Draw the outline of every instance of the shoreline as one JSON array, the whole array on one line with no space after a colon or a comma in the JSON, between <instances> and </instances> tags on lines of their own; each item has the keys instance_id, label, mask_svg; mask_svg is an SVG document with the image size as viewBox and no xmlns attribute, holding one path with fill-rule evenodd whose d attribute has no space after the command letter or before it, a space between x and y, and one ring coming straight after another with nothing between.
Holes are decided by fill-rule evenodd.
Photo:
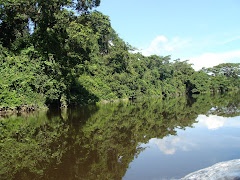
<instances>
[{"instance_id":1,"label":"shoreline","mask_svg":"<svg viewBox=\"0 0 240 180\"><path fill-rule=\"evenodd\" d=\"M13 107L7 106L0 106L0 116L2 116L12 114L23 113L27 113L34 112L40 110L45 110L50 108L45 105L31 105L26 104L22 105ZM107 104L111 103L126 102L144 98L149 98L153 97L156 98L160 98L163 100L170 97L187 96L187 94L173 94L170 96L163 96L159 95L149 96L135 96L127 98L120 99L104 100L104 99L100 101L96 102L93 103L97 105L102 104ZM203 92L199 94L208 94L222 93L218 91L212 91L210 92ZM60 107L58 108L62 109L66 109L69 107L71 107L71 105L68 106ZM226 92L235 92L240 90L234 90L232 91L223 91ZM77 104L80 105L84 105L82 104ZM88 104L83 104L86 105L90 105Z\"/></svg>"},{"instance_id":2,"label":"shoreline","mask_svg":"<svg viewBox=\"0 0 240 180\"><path fill-rule=\"evenodd\" d=\"M0 107L0 116L12 114L21 113L28 113L43 109L47 109L48 108L44 106L34 105L30 105L24 104L26 105L17 106L13 108L8 106L2 107Z\"/></svg>"}]
</instances>

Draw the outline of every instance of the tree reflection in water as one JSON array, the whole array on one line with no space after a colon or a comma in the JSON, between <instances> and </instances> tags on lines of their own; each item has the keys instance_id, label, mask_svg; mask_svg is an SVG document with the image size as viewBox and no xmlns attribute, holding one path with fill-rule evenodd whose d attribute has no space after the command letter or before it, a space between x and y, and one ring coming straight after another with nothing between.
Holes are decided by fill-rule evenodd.
<instances>
[{"instance_id":1,"label":"tree reflection in water","mask_svg":"<svg viewBox=\"0 0 240 180\"><path fill-rule=\"evenodd\" d=\"M219 95L200 95L190 98L182 96L164 100L156 99L139 100L132 102L124 102L101 105L70 108L67 110L58 111L50 110L47 112L38 112L31 114L16 115L2 118L0 121L0 151L1 155L0 160L0 179L71 179L122 179L127 171L129 164L145 149L139 145L142 143L147 143L150 139L155 138L161 139L169 135L176 135L176 128L184 129L191 126L195 123L199 114L228 116L227 117L240 115L240 96L233 93Z\"/></svg>"}]
</instances>

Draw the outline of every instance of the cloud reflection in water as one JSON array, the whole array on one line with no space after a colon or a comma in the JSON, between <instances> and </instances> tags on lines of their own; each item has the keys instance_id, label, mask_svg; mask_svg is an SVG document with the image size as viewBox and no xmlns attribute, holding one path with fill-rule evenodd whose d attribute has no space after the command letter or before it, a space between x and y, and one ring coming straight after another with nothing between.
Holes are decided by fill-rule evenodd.
<instances>
[{"instance_id":1,"label":"cloud reflection in water","mask_svg":"<svg viewBox=\"0 0 240 180\"><path fill-rule=\"evenodd\" d=\"M206 127L210 130L216 130L222 127L240 127L240 118L239 116L235 117L225 117L214 115L208 115L210 116L203 115L199 115L197 119L198 123L194 125L196 126L194 127Z\"/></svg>"},{"instance_id":2,"label":"cloud reflection in water","mask_svg":"<svg viewBox=\"0 0 240 180\"><path fill-rule=\"evenodd\" d=\"M178 136L171 136L165 137L162 139L158 139L154 138L149 141L149 143L157 145L160 151L167 155L174 155L178 148L178 150L186 151L190 151L193 146L194 148L195 144L189 141L183 133L182 135Z\"/></svg>"},{"instance_id":3,"label":"cloud reflection in water","mask_svg":"<svg viewBox=\"0 0 240 180\"><path fill-rule=\"evenodd\" d=\"M198 146L201 141L201 138L199 141L199 135L198 137L193 135L195 137L188 137L187 132L181 130L178 132L182 131L176 136L172 136L172 135L165 137L161 139L154 138L149 141L149 145L156 145L160 151L167 155L174 155L178 150L185 151L185 152L193 150L193 148ZM198 123L197 122L194 126L195 128L199 128L201 127L206 128L210 131L217 130L220 128L227 127L240 127L240 117L225 117L214 115L207 115L209 116L203 115L199 115L197 119Z\"/></svg>"}]
</instances>

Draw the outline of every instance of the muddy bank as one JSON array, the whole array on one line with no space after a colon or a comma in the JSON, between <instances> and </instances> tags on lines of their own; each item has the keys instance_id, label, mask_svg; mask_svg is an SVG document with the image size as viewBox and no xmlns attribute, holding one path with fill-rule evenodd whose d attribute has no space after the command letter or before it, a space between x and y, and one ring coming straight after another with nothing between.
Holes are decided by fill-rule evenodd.
<instances>
[{"instance_id":1,"label":"muddy bank","mask_svg":"<svg viewBox=\"0 0 240 180\"><path fill-rule=\"evenodd\" d=\"M114 103L123 101L127 101L130 99L126 98L124 99L110 100L103 100L97 103L101 104Z\"/></svg>"},{"instance_id":2,"label":"muddy bank","mask_svg":"<svg viewBox=\"0 0 240 180\"><path fill-rule=\"evenodd\" d=\"M40 107L37 105L25 105L27 104L19 106L13 107L7 107L9 106L4 107L0 107L0 115L10 114L14 113L29 112L33 112L37 110L42 109L42 107Z\"/></svg>"}]
</instances>

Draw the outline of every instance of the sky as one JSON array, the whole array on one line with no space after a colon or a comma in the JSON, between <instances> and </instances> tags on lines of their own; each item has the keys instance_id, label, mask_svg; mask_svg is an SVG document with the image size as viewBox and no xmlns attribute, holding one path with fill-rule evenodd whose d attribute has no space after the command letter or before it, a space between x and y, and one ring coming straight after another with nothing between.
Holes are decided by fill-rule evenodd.
<instances>
[{"instance_id":1,"label":"sky","mask_svg":"<svg viewBox=\"0 0 240 180\"><path fill-rule=\"evenodd\" d=\"M138 51L147 56L155 54L162 56L171 55L173 60L177 59L186 60L193 64L193 68L197 70L203 67L211 67L223 63L231 62L234 63L240 63L240 25L239 21L240 13L240 0L146 0L101 0L101 3L97 10L110 17L111 25L123 40L139 50Z\"/></svg>"}]
</instances>

